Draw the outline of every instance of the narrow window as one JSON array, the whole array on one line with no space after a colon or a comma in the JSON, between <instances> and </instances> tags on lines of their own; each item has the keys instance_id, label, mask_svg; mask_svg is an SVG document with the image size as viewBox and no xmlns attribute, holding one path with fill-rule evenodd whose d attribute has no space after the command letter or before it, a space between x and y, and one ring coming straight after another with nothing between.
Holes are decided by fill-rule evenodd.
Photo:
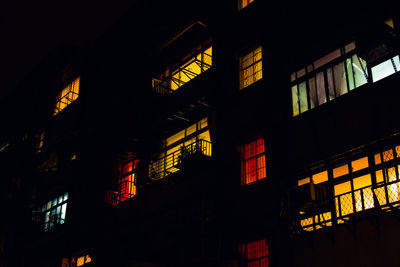
<instances>
[{"instance_id":1,"label":"narrow window","mask_svg":"<svg viewBox=\"0 0 400 267\"><path fill-rule=\"evenodd\" d=\"M262 79L262 51L261 46L240 58L240 89L243 89L257 81Z\"/></svg>"},{"instance_id":2,"label":"narrow window","mask_svg":"<svg viewBox=\"0 0 400 267\"><path fill-rule=\"evenodd\" d=\"M250 184L259 180L266 178L266 167L265 150L264 139L261 138L257 140L247 144L242 147L242 183L245 185Z\"/></svg>"},{"instance_id":3,"label":"narrow window","mask_svg":"<svg viewBox=\"0 0 400 267\"><path fill-rule=\"evenodd\" d=\"M139 162L139 160L135 160L124 164L122 167L121 179L120 177L119 182L119 198L120 202L122 202L133 197L137 194L136 177L136 173L135 171Z\"/></svg>"},{"instance_id":4,"label":"narrow window","mask_svg":"<svg viewBox=\"0 0 400 267\"><path fill-rule=\"evenodd\" d=\"M58 94L56 103L53 115L54 116L56 115L65 108L78 98L79 94L80 77L77 77L76 79L69 84Z\"/></svg>"}]
</instances>

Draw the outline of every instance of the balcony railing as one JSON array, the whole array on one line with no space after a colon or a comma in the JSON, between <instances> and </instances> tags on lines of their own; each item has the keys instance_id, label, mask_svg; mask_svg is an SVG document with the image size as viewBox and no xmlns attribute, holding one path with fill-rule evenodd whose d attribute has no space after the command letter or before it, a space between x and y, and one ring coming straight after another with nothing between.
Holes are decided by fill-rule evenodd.
<instances>
[{"instance_id":1,"label":"balcony railing","mask_svg":"<svg viewBox=\"0 0 400 267\"><path fill-rule=\"evenodd\" d=\"M185 159L188 159L197 154L206 156L210 157L212 152L211 150L212 148L211 142L201 139L200 139L186 146L181 146L179 150L165 156L156 161L150 163L149 173L149 177L154 180L158 180L163 178L167 176L180 170L180 169L184 163Z\"/></svg>"},{"instance_id":2,"label":"balcony railing","mask_svg":"<svg viewBox=\"0 0 400 267\"><path fill-rule=\"evenodd\" d=\"M162 80L154 78L152 80L152 87L155 92L162 94L166 94L171 93L179 88L194 78L208 70L212 65L212 47L209 47L200 51L186 62L182 64L169 75Z\"/></svg>"},{"instance_id":3,"label":"balcony railing","mask_svg":"<svg viewBox=\"0 0 400 267\"><path fill-rule=\"evenodd\" d=\"M353 191L338 195L334 197L334 205L330 206L335 208L334 209L328 208L323 211L315 212L312 217L311 215L306 213L301 215L300 222L301 229L305 231L311 231L330 226L343 223L364 213L369 210L373 210L381 212L390 211L400 206L400 180L389 182L383 182L376 185L372 185L358 189Z\"/></svg>"}]
</instances>

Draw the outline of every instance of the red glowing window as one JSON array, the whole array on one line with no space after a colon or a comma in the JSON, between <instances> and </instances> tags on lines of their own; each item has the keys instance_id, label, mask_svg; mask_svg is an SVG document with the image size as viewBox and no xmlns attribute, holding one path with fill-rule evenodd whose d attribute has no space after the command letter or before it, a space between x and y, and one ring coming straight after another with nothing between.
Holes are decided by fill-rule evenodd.
<instances>
[{"instance_id":1,"label":"red glowing window","mask_svg":"<svg viewBox=\"0 0 400 267\"><path fill-rule=\"evenodd\" d=\"M264 139L261 138L257 140L247 144L243 146L242 151L242 178L243 184L250 184L266 177L266 169L265 150Z\"/></svg>"},{"instance_id":2,"label":"red glowing window","mask_svg":"<svg viewBox=\"0 0 400 267\"><path fill-rule=\"evenodd\" d=\"M122 165L122 170L121 177L119 180L119 201L122 202L130 198L131 198L137 194L136 179L136 174L134 170L135 170L138 164L139 160L135 160L133 163L132 161Z\"/></svg>"},{"instance_id":3,"label":"red glowing window","mask_svg":"<svg viewBox=\"0 0 400 267\"><path fill-rule=\"evenodd\" d=\"M269 265L269 250L265 240L258 240L260 241L256 241L245 244L243 244L241 249L242 257L242 258L246 264L243 266L252 267L268 267Z\"/></svg>"}]
</instances>

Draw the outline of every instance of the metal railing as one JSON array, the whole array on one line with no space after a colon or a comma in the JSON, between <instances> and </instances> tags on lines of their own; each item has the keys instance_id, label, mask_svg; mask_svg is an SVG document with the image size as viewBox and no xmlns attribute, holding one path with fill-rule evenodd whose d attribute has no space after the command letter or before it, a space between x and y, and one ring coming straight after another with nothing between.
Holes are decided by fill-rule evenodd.
<instances>
[{"instance_id":1,"label":"metal railing","mask_svg":"<svg viewBox=\"0 0 400 267\"><path fill-rule=\"evenodd\" d=\"M181 145L180 149L161 158L156 161L150 163L149 173L149 177L154 180L162 179L167 176L180 170L180 166L179 166L182 162L184 160L191 157L192 155L199 154L207 156L211 156L212 150L211 152L212 147L211 142L201 139L200 139L186 146Z\"/></svg>"},{"instance_id":2,"label":"metal railing","mask_svg":"<svg viewBox=\"0 0 400 267\"><path fill-rule=\"evenodd\" d=\"M212 55L205 52L210 48L210 47L201 51L197 54L193 56L190 60L181 65L168 76L161 80L153 78L152 81L152 87L155 92L162 94L167 94L171 93L191 80L209 69L212 65Z\"/></svg>"},{"instance_id":3,"label":"metal railing","mask_svg":"<svg viewBox=\"0 0 400 267\"><path fill-rule=\"evenodd\" d=\"M328 209L323 212L316 212L311 216L308 214L301 215L299 221L301 229L305 231L311 231L326 227L329 227L335 224L340 224L344 223L350 219L363 214L368 210L372 211L381 212L390 211L400 206L400 180L389 182L382 182L376 185L372 185L335 196L333 200L334 202L333 208Z\"/></svg>"}]
</instances>

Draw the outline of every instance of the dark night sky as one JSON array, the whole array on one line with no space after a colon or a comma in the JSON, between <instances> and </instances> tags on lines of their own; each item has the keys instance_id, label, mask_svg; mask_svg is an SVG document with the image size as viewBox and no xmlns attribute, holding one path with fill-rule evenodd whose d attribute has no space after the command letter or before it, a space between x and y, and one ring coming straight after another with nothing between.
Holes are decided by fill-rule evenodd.
<instances>
[{"instance_id":1,"label":"dark night sky","mask_svg":"<svg viewBox=\"0 0 400 267\"><path fill-rule=\"evenodd\" d=\"M103 32L107 29L123 14L130 8L135 0L90 0L50 1L49 0L41 1L21 0L7 1L0 6L0 28L1 36L0 48L1 68L0 99L8 94L51 50L59 42L64 42L79 46L84 45L94 40Z\"/></svg>"}]
</instances>

